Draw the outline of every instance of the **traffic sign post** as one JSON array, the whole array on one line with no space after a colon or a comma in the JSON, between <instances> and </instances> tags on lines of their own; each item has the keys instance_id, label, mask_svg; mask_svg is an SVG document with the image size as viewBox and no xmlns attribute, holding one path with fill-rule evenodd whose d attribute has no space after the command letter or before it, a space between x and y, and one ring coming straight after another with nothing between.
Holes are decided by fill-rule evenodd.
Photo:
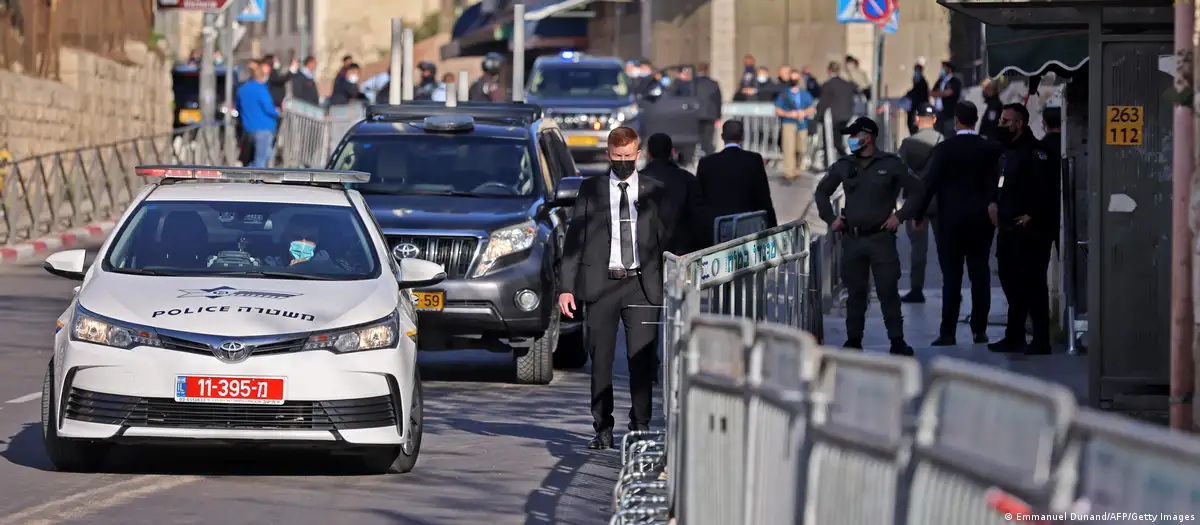
<instances>
[{"instance_id":1,"label":"traffic sign post","mask_svg":"<svg viewBox=\"0 0 1200 525\"><path fill-rule=\"evenodd\" d=\"M869 0L838 0L838 8L837 21L841 23L873 23L864 13L864 5ZM886 18L887 24L884 28L884 32L893 34L898 31L899 19L899 6L896 0L891 1L892 8L890 13ZM881 3L884 0L876 0Z\"/></svg>"},{"instance_id":2,"label":"traffic sign post","mask_svg":"<svg viewBox=\"0 0 1200 525\"><path fill-rule=\"evenodd\" d=\"M861 0L861 11L864 17L870 22L882 25L887 21L895 10L894 0Z\"/></svg>"},{"instance_id":3,"label":"traffic sign post","mask_svg":"<svg viewBox=\"0 0 1200 525\"><path fill-rule=\"evenodd\" d=\"M236 18L238 22L264 22L266 19L266 0L248 0L244 8Z\"/></svg>"}]
</instances>

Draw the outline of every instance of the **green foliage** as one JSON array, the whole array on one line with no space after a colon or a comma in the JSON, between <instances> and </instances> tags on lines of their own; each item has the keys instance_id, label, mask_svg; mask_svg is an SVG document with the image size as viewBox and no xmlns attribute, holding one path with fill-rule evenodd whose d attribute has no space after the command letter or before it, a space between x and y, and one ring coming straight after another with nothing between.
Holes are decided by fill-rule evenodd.
<instances>
[{"instance_id":1,"label":"green foliage","mask_svg":"<svg viewBox=\"0 0 1200 525\"><path fill-rule=\"evenodd\" d=\"M414 41L418 42L427 38L435 36L441 31L440 23L441 19L441 13L436 11L427 14L420 24L420 25L413 29Z\"/></svg>"}]
</instances>

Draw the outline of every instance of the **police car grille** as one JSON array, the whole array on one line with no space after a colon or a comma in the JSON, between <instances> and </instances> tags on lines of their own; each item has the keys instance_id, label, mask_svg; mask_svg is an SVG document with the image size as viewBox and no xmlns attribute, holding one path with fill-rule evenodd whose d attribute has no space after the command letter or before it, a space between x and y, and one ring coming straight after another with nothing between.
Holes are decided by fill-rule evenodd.
<instances>
[{"instance_id":1,"label":"police car grille","mask_svg":"<svg viewBox=\"0 0 1200 525\"><path fill-rule=\"evenodd\" d=\"M555 116L554 120L562 130L594 130L594 126L593 122L598 121L602 124L602 129L608 126L608 120L611 116L607 114L576 114L572 115L565 115Z\"/></svg>"},{"instance_id":2,"label":"police car grille","mask_svg":"<svg viewBox=\"0 0 1200 525\"><path fill-rule=\"evenodd\" d=\"M132 427L222 429L342 430L395 426L398 418L389 396L330 401L287 401L280 405L249 405L182 403L170 398L146 398L104 394L72 387L63 416L72 420Z\"/></svg>"},{"instance_id":3,"label":"police car grille","mask_svg":"<svg viewBox=\"0 0 1200 525\"><path fill-rule=\"evenodd\" d=\"M415 257L444 265L448 278L459 278L467 275L473 262L479 242L478 238L474 237L446 236L395 236L388 238L394 250L397 245L412 244L419 250Z\"/></svg>"},{"instance_id":4,"label":"police car grille","mask_svg":"<svg viewBox=\"0 0 1200 525\"><path fill-rule=\"evenodd\" d=\"M204 355L212 355L212 349L208 344L183 338L168 336L160 334L159 339L164 349ZM258 356L263 355L280 354L294 352L301 350L306 342L305 338L292 339L273 342L256 346L252 349L252 355Z\"/></svg>"}]
</instances>

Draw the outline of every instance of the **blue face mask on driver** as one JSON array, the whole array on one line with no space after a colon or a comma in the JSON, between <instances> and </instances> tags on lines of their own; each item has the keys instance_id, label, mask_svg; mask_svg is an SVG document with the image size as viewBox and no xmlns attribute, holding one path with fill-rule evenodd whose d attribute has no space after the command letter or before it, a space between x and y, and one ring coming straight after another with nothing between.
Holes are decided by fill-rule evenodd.
<instances>
[{"instance_id":1,"label":"blue face mask on driver","mask_svg":"<svg viewBox=\"0 0 1200 525\"><path fill-rule=\"evenodd\" d=\"M296 240L291 243L289 250L294 259L293 263L306 261L312 259L315 254L315 243L304 240Z\"/></svg>"}]
</instances>

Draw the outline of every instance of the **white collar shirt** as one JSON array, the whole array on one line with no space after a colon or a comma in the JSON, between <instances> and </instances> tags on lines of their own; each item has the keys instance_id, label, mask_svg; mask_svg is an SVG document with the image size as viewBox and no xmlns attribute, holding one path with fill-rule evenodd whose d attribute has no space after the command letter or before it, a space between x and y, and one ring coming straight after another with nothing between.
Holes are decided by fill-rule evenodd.
<instances>
[{"instance_id":1,"label":"white collar shirt","mask_svg":"<svg viewBox=\"0 0 1200 525\"><path fill-rule=\"evenodd\" d=\"M726 143L723 148L723 149L734 148L741 148L741 145L737 143Z\"/></svg>"},{"instance_id":2,"label":"white collar shirt","mask_svg":"<svg viewBox=\"0 0 1200 525\"><path fill-rule=\"evenodd\" d=\"M636 171L627 179L623 181L610 171L609 178L610 190L609 194L610 222L610 254L608 264L608 269L625 269L621 256L620 227L620 211L621 189L619 185L622 181L628 183L627 191L631 224L632 240L634 250L632 266L628 269L638 268L640 264L637 248L638 233L637 228L638 210L636 205L639 194L639 176Z\"/></svg>"},{"instance_id":3,"label":"white collar shirt","mask_svg":"<svg viewBox=\"0 0 1200 525\"><path fill-rule=\"evenodd\" d=\"M977 134L976 130L965 129L963 130L958 130L956 134L959 135L969 134L972 135Z\"/></svg>"}]
</instances>

